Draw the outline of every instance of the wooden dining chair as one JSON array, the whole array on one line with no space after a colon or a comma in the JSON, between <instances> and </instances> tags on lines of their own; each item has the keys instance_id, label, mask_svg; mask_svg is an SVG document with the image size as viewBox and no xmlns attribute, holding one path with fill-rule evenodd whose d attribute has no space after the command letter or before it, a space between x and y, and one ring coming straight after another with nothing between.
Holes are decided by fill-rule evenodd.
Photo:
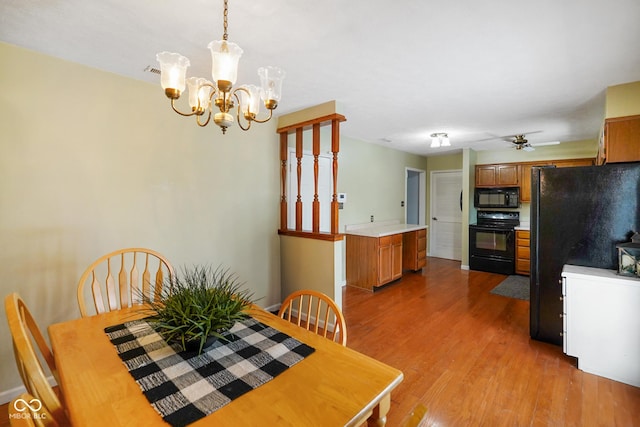
<instances>
[{"instance_id":1,"label":"wooden dining chair","mask_svg":"<svg viewBox=\"0 0 640 427\"><path fill-rule=\"evenodd\" d=\"M278 313L278 316L308 330L346 346L347 338L346 322L341 311L334 301L326 295L320 292L312 290L300 290L289 295L282 304Z\"/></svg>"},{"instance_id":2,"label":"wooden dining chair","mask_svg":"<svg viewBox=\"0 0 640 427\"><path fill-rule=\"evenodd\" d=\"M79 307L82 317L101 313L142 303L142 295L152 300L161 292L166 279L172 283L175 276L174 269L168 260L158 252L144 248L125 248L107 254L94 261L83 273L78 283L77 296ZM86 303L89 292L93 299L95 312L90 312Z\"/></svg>"},{"instance_id":3,"label":"wooden dining chair","mask_svg":"<svg viewBox=\"0 0 640 427\"><path fill-rule=\"evenodd\" d=\"M61 398L50 385L44 371L36 350L36 346L41 358L45 361L55 380L59 383L54 357L34 319L24 302L16 292L5 297L5 309L12 340L17 368L27 391L34 398L39 400L44 407L60 425L67 425L68 421Z\"/></svg>"},{"instance_id":4,"label":"wooden dining chair","mask_svg":"<svg viewBox=\"0 0 640 427\"><path fill-rule=\"evenodd\" d=\"M61 425L39 400L27 392L18 396L10 402L8 407L9 423L10 427L59 427Z\"/></svg>"}]
</instances>

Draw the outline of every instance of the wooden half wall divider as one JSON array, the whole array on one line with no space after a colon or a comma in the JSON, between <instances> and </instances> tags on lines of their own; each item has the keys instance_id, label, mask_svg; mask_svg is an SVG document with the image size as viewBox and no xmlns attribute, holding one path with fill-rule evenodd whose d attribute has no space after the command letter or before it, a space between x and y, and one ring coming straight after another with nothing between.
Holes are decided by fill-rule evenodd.
<instances>
[{"instance_id":1,"label":"wooden half wall divider","mask_svg":"<svg viewBox=\"0 0 640 427\"><path fill-rule=\"evenodd\" d=\"M335 113L285 126L277 129L280 136L281 188L280 217L280 224L279 235L286 235L332 241L343 240L344 235L339 233L339 204L337 194L338 162L338 156L340 145L340 123L347 120L343 115ZM319 170L318 159L320 155L320 127L330 125L331 129L332 177L333 177L332 196L330 211L330 232L320 232L320 203L318 195L319 181ZM303 131L312 129L312 141L314 194L312 202L312 230L303 230L303 203L301 195L302 167L304 145ZM289 229L288 224L288 211L287 186L288 143L289 135L295 133L295 152L297 163L296 171L297 177L297 194L295 202L295 229Z\"/></svg>"}]
</instances>

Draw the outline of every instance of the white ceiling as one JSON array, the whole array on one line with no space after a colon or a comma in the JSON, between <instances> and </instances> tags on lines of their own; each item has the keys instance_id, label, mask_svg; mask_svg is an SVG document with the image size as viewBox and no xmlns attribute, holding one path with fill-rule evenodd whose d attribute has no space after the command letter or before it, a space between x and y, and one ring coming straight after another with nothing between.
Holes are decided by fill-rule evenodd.
<instances>
[{"instance_id":1,"label":"white ceiling","mask_svg":"<svg viewBox=\"0 0 640 427\"><path fill-rule=\"evenodd\" d=\"M244 48L237 84L258 83L257 67L274 64L286 69L282 99L276 113L283 114L336 99L348 120L340 127L343 135L419 154L439 154L467 147L475 149L510 149L503 136L525 133L531 143L553 141L565 142L596 138L604 117L605 87L640 80L640 1L632 0L336 0L229 0L229 39ZM179 52L192 60L188 74L210 78L210 55L207 43L222 36L222 0L2 0L0 7L0 40L5 42L136 79L157 83L160 76L144 71L148 64L156 68L155 53L165 50ZM429 133L449 132L451 148L429 149Z\"/></svg>"}]
</instances>

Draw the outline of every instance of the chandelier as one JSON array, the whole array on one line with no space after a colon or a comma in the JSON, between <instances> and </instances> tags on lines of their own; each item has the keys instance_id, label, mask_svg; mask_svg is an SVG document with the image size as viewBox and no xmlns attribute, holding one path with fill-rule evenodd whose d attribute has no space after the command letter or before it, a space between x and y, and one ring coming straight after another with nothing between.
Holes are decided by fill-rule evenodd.
<instances>
[{"instance_id":1,"label":"chandelier","mask_svg":"<svg viewBox=\"0 0 640 427\"><path fill-rule=\"evenodd\" d=\"M213 83L203 78L191 77L186 79L186 71L190 63L189 59L177 53L163 52L157 54L156 58L160 64L161 78L161 85L171 102L172 110L183 116L195 116L198 125L203 127L209 124L213 115L213 122L221 128L223 135L236 119L241 130L249 130L252 122L264 123L270 120L281 96L281 87L285 72L279 68L270 66L258 68L261 86L245 85L232 89L237 80L238 63L243 51L237 44L228 41L227 27L228 23L228 0L224 0L224 31L222 40L213 41L208 44L212 57L212 75ZM185 82L188 89L191 112L181 112L174 103L185 89ZM267 117L259 119L260 98L269 112ZM236 105L236 118L231 114ZM214 107L219 110L213 114ZM241 115L245 123L241 122Z\"/></svg>"},{"instance_id":2,"label":"chandelier","mask_svg":"<svg viewBox=\"0 0 640 427\"><path fill-rule=\"evenodd\" d=\"M434 133L429 136L432 138L430 148L446 147L451 145L449 141L448 134L446 133Z\"/></svg>"}]
</instances>

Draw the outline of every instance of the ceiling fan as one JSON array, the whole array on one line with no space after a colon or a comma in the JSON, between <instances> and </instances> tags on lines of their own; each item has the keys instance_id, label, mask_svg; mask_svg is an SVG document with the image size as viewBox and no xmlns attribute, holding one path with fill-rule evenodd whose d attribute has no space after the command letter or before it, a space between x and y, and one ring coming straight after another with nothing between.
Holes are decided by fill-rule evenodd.
<instances>
[{"instance_id":1,"label":"ceiling fan","mask_svg":"<svg viewBox=\"0 0 640 427\"><path fill-rule=\"evenodd\" d=\"M524 134L513 135L513 140L508 141L514 144L514 148L518 150L531 151L535 150L534 146L557 145L561 143L559 141L555 141L539 143L535 143L533 144L529 143Z\"/></svg>"}]
</instances>

